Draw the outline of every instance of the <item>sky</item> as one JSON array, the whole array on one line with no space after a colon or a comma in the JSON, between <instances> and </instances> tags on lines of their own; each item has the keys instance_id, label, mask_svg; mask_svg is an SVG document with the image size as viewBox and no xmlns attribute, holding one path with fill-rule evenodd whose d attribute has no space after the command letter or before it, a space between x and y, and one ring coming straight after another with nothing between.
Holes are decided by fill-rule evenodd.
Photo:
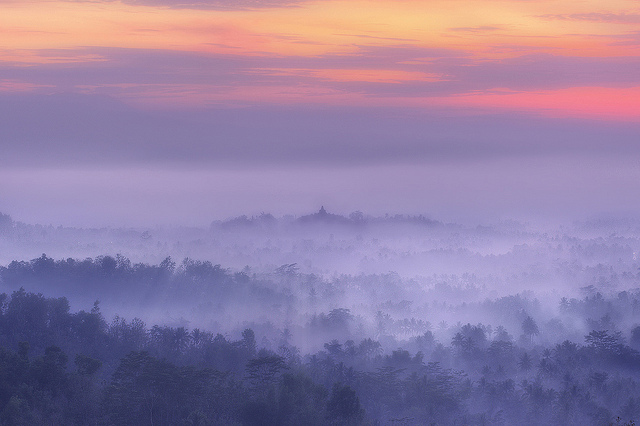
<instances>
[{"instance_id":1,"label":"sky","mask_svg":"<svg viewBox=\"0 0 640 426\"><path fill-rule=\"evenodd\" d=\"M262 212L304 214L324 206L335 213L421 213L445 220L490 220L508 217L566 219L601 214L638 214L640 203L640 2L627 0L482 0L121 0L0 0L0 211L25 222L85 226L135 226L158 224L204 225L216 219Z\"/></svg>"}]
</instances>

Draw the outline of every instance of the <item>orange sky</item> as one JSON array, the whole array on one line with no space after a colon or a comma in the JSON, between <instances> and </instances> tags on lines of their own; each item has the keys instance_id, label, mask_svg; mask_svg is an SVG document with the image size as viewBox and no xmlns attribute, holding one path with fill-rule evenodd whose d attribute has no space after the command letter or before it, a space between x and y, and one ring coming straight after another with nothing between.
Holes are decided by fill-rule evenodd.
<instances>
[{"instance_id":1,"label":"orange sky","mask_svg":"<svg viewBox=\"0 0 640 426\"><path fill-rule=\"evenodd\" d=\"M0 75L0 92L35 91L45 93L69 91L106 94L140 105L161 106L165 104L196 105L235 103L326 103L353 104L460 105L487 108L512 108L530 111L635 119L640 115L637 102L628 95L639 92L640 5L634 1L482 1L440 0L432 1L392 0L309 1L283 7L223 11L228 1L198 1L181 8L170 8L171 0L147 0L145 5L132 5L114 1L77 2L73 1L0 1L0 59L3 71ZM145 68L144 55L152 55L154 59ZM607 99L590 105L583 100Z\"/></svg>"}]
</instances>

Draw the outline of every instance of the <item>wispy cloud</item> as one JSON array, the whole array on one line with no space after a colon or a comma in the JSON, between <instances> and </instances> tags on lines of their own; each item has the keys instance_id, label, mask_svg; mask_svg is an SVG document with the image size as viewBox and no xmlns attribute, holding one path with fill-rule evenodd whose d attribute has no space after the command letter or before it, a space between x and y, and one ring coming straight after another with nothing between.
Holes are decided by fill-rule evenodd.
<instances>
[{"instance_id":1,"label":"wispy cloud","mask_svg":"<svg viewBox=\"0 0 640 426\"><path fill-rule=\"evenodd\" d=\"M478 33L492 32L495 31L499 30L502 28L495 26L477 26L475 27L459 27L449 28L449 31L459 32Z\"/></svg>"},{"instance_id":2,"label":"wispy cloud","mask_svg":"<svg viewBox=\"0 0 640 426\"><path fill-rule=\"evenodd\" d=\"M26 67L21 63L0 62L0 71L5 79L29 83L35 90L54 87L61 91L78 91L138 98L143 102L156 92L162 93L161 99L202 99L208 96L212 99L234 101L234 94L254 92L251 97L256 102L278 102L278 98L296 93L303 94L337 93L371 97L417 97L450 96L487 91L500 88L516 91L556 90L577 87L637 87L640 73L640 58L634 56L601 58L585 57L566 57L548 54L526 54L515 57L477 60L468 52L423 48L407 45L390 46L360 46L349 54L329 54L309 57L198 53L153 49L130 49L97 47L72 50L46 50L38 53L49 58L72 57L68 62L46 61ZM299 101L313 102L315 98L311 97ZM72 61L74 53L78 59Z\"/></svg>"},{"instance_id":3,"label":"wispy cloud","mask_svg":"<svg viewBox=\"0 0 640 426\"><path fill-rule=\"evenodd\" d=\"M558 120L514 114L466 115L444 108L399 109L374 107L303 108L271 105L262 107L169 111L140 111L102 96L60 94L51 96L0 95L0 140L4 141L0 165L93 164L256 164L374 164L404 162L477 161L482 159L585 154L596 156L609 155L640 156L640 148L637 143L638 123L613 128L609 125L586 120Z\"/></svg>"},{"instance_id":4,"label":"wispy cloud","mask_svg":"<svg viewBox=\"0 0 640 426\"><path fill-rule=\"evenodd\" d=\"M594 12L592 13L560 14L548 14L540 15L537 17L549 20L583 21L607 23L632 24L640 23L640 14L634 13L600 13Z\"/></svg>"},{"instance_id":5,"label":"wispy cloud","mask_svg":"<svg viewBox=\"0 0 640 426\"><path fill-rule=\"evenodd\" d=\"M174 9L213 10L225 11L261 9L270 8L275 8L294 7L313 0L61 0L73 3L109 3L122 2L120 3L136 6L143 6L158 7ZM21 0L0 0L0 4L5 3L21 3ZM34 0L30 3L44 2L48 0Z\"/></svg>"},{"instance_id":6,"label":"wispy cloud","mask_svg":"<svg viewBox=\"0 0 640 426\"><path fill-rule=\"evenodd\" d=\"M270 8L294 7L300 4L308 2L310 0L121 0L126 4L147 6L164 7L175 9L219 10L244 10Z\"/></svg>"},{"instance_id":7,"label":"wispy cloud","mask_svg":"<svg viewBox=\"0 0 640 426\"><path fill-rule=\"evenodd\" d=\"M611 36L608 37L618 40L608 44L615 46L640 46L640 31L630 32L630 33Z\"/></svg>"},{"instance_id":8,"label":"wispy cloud","mask_svg":"<svg viewBox=\"0 0 640 426\"><path fill-rule=\"evenodd\" d=\"M338 33L334 35L342 36L353 37L365 39L382 40L391 41L410 42L414 42L419 41L416 39L401 38L393 37L387 37L377 36L365 34L358 34L342 33Z\"/></svg>"}]
</instances>

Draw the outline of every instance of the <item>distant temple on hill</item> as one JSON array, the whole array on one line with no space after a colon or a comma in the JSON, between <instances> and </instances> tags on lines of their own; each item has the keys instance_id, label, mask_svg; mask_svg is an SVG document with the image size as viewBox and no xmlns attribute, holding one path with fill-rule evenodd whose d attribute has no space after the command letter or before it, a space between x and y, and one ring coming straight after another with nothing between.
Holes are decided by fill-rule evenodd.
<instances>
[{"instance_id":1,"label":"distant temple on hill","mask_svg":"<svg viewBox=\"0 0 640 426\"><path fill-rule=\"evenodd\" d=\"M309 215L301 216L298 220L299 222L306 223L350 223L349 219L343 216L334 214L328 213L324 207L323 205L318 212Z\"/></svg>"}]
</instances>

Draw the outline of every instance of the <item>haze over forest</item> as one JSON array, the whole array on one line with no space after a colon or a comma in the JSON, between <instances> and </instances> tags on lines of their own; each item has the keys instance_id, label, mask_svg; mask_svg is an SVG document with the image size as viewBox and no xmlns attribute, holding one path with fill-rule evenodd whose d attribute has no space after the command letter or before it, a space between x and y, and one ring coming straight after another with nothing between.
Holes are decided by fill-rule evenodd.
<instances>
[{"instance_id":1,"label":"haze over forest","mask_svg":"<svg viewBox=\"0 0 640 426\"><path fill-rule=\"evenodd\" d=\"M80 228L22 223L3 213L0 217L0 284L3 295L0 335L5 366L13 366L11 351L31 354L23 378L35 391L8 390L1 415L5 422L23 421L46 424L48 418L67 424L179 424L426 424L603 424L632 422L640 413L637 374L640 363L639 220L605 218L546 228L513 221L471 226L444 222L421 215L371 216L359 211L344 216L322 209L308 215L275 217L268 213L213 221L208 227L127 227ZM190 383L188 368L202 369L198 387L186 390L175 383ZM56 379L45 379L43 365L57 365ZM38 398L38 391L56 396L49 403ZM140 378L137 384L123 379L129 374ZM174 392L192 395L188 403ZM89 394L75 395L79 385Z\"/></svg>"},{"instance_id":2,"label":"haze over forest","mask_svg":"<svg viewBox=\"0 0 640 426\"><path fill-rule=\"evenodd\" d=\"M0 0L0 425L194 425L632 425L640 421L640 9L636 0L227 0Z\"/></svg>"}]
</instances>

